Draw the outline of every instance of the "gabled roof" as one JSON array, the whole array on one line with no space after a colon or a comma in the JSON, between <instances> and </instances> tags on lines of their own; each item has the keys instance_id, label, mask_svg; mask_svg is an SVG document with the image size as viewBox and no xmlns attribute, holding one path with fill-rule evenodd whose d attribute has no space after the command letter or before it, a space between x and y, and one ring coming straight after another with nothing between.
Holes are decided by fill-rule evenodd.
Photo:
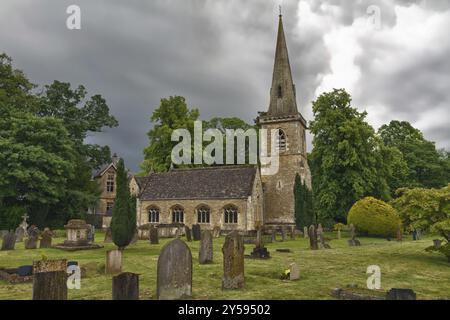
<instances>
[{"instance_id":1,"label":"gabled roof","mask_svg":"<svg viewBox=\"0 0 450 320\"><path fill-rule=\"evenodd\" d=\"M93 177L94 179L99 177L103 175L110 167L112 167L116 170L118 169L114 163L110 163L108 164L103 165L100 169L95 172L94 171Z\"/></svg>"},{"instance_id":2,"label":"gabled roof","mask_svg":"<svg viewBox=\"0 0 450 320\"><path fill-rule=\"evenodd\" d=\"M147 200L192 199L244 199L251 195L254 181L257 173L257 168L249 166L218 166L214 167L187 169L178 169L163 173L154 173L149 175L146 179L141 181L146 181L145 189L140 192L140 201Z\"/></svg>"}]
</instances>

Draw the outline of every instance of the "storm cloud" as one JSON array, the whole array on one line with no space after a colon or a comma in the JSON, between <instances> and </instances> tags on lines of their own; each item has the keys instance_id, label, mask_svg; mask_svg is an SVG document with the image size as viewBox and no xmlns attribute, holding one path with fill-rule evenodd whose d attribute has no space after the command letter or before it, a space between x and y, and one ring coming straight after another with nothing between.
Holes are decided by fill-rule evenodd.
<instances>
[{"instance_id":1,"label":"storm cloud","mask_svg":"<svg viewBox=\"0 0 450 320\"><path fill-rule=\"evenodd\" d=\"M119 120L119 127L89 137L89 141L107 145L125 159L127 166L136 171L143 158L142 150L148 143L147 133L151 126L149 118L161 98L171 95L184 95L190 106L199 107L202 118L238 116L250 123L260 111L267 110L276 36L278 5L282 5L285 30L300 111L308 121L312 119L311 103L321 92L344 87L352 94L354 105L369 112L368 120L375 128L394 119L409 121L424 132L426 138L435 142L439 148L450 149L450 37L450 1L364 0L291 1L229 0L155 0L149 1L89 0L2 0L0 6L0 50L11 56L17 68L24 70L32 81L42 85L57 80L86 85L90 94L100 93L105 97L113 115ZM66 29L66 7L76 3L81 9L81 30Z\"/></svg>"}]
</instances>

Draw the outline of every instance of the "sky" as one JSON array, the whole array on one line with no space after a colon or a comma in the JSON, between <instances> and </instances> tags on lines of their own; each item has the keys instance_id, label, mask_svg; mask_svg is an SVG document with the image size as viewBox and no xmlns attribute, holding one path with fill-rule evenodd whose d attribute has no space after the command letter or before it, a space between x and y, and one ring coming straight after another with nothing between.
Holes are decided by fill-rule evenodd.
<instances>
[{"instance_id":1,"label":"sky","mask_svg":"<svg viewBox=\"0 0 450 320\"><path fill-rule=\"evenodd\" d=\"M259 111L266 111L268 107L277 29L279 6L281 6L292 71L296 86L299 111L308 121L313 119L311 104L321 93L343 87L353 96L353 105L361 111L368 111L367 121L376 129L392 120L409 121L439 148L450 148L450 0L307 0L296 1L226 0L155 0L149 1L127 0L0 0L0 50L13 58L15 67L24 71L31 81L42 86L57 80L85 86L89 95L100 94L106 99L112 114L119 120L119 127L90 135L87 142L107 145L124 159L128 168L136 172L143 157L143 150L148 144L147 133L151 127L150 116L158 106L161 98L176 95L185 96L190 107L198 107L202 119L217 117L239 117L252 124ZM65 10L74 3L81 9L81 29L67 29L66 22L70 15ZM312 136L308 135L308 151L311 151Z\"/></svg>"}]
</instances>

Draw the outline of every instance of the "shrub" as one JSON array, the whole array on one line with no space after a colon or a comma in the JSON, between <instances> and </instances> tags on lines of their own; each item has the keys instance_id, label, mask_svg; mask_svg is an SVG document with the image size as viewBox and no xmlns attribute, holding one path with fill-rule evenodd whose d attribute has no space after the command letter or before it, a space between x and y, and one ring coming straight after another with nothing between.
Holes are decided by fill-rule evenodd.
<instances>
[{"instance_id":1,"label":"shrub","mask_svg":"<svg viewBox=\"0 0 450 320\"><path fill-rule=\"evenodd\" d=\"M378 200L372 197L366 197L356 202L350 210L347 219L349 225L353 224L359 233L372 236L390 237L395 235L401 223L401 221L395 209L388 204L380 200Z\"/></svg>"}]
</instances>

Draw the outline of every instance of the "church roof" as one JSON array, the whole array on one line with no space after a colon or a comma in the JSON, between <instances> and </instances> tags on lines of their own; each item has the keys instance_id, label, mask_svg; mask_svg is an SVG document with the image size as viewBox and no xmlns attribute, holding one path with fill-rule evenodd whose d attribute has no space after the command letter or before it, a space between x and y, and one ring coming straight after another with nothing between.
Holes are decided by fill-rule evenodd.
<instances>
[{"instance_id":1,"label":"church roof","mask_svg":"<svg viewBox=\"0 0 450 320\"><path fill-rule=\"evenodd\" d=\"M145 189L140 193L140 200L146 200L201 199L239 199L246 198L251 195L254 181L257 171L257 167L243 166L219 166L215 167L188 169L177 169L164 173L153 173L146 177Z\"/></svg>"}]
</instances>

